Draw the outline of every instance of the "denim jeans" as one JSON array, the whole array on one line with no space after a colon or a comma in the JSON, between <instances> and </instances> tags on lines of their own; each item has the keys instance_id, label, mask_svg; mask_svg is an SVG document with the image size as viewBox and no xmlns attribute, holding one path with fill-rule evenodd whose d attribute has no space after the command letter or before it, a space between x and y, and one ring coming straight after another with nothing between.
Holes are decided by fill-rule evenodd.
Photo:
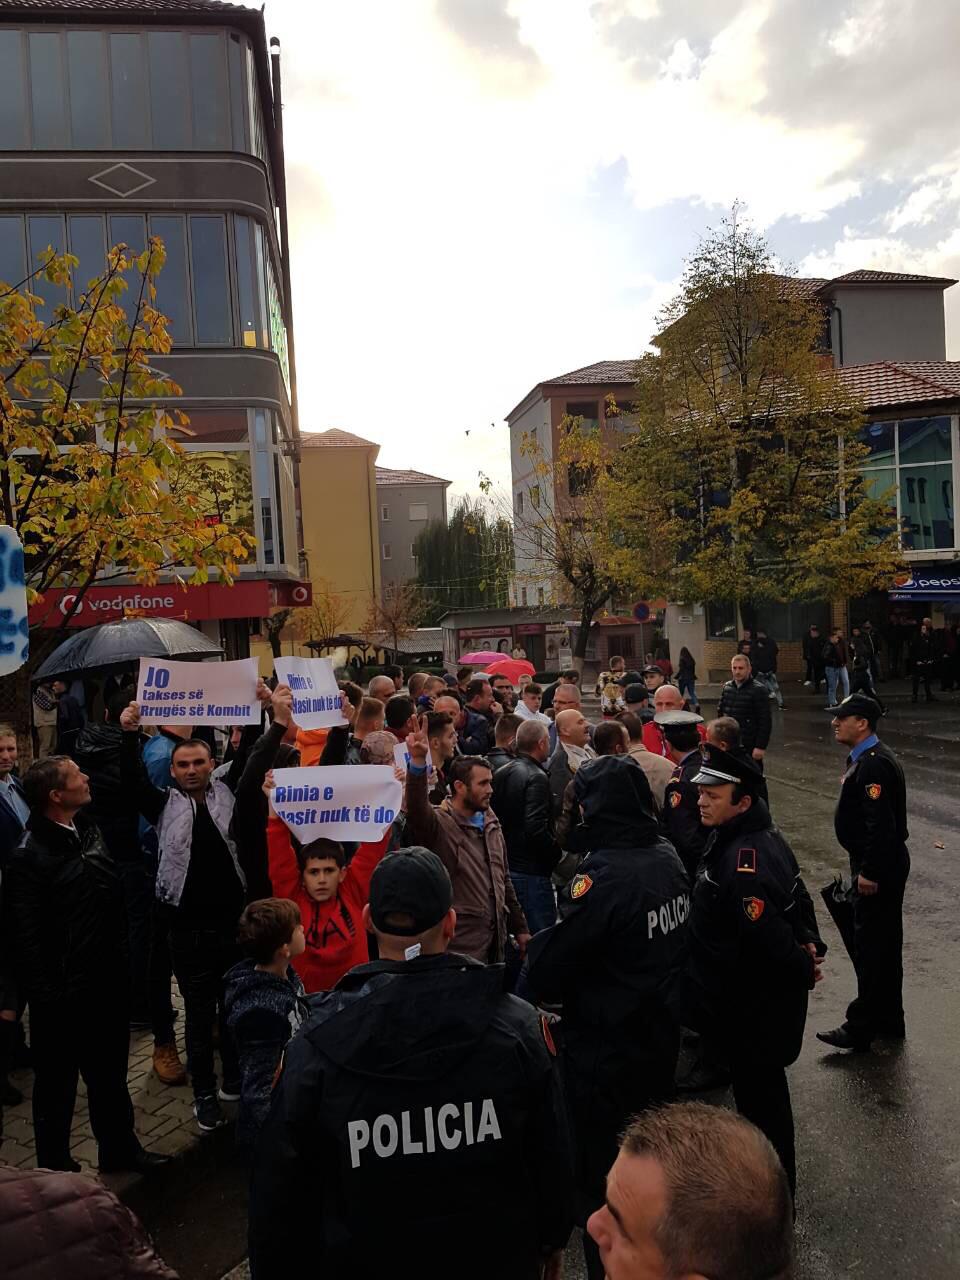
<instances>
[{"instance_id":1,"label":"denim jeans","mask_svg":"<svg viewBox=\"0 0 960 1280\"><path fill-rule=\"evenodd\" d=\"M828 705L837 705L838 682L842 690L842 697L849 697L850 690L849 673L846 667L837 667L827 665L825 670L828 694Z\"/></svg>"},{"instance_id":2,"label":"denim jeans","mask_svg":"<svg viewBox=\"0 0 960 1280\"><path fill-rule=\"evenodd\" d=\"M557 918L555 894L550 877L511 871L510 876L517 898L526 918L530 933L535 934L553 925Z\"/></svg>"},{"instance_id":3,"label":"denim jeans","mask_svg":"<svg viewBox=\"0 0 960 1280\"><path fill-rule=\"evenodd\" d=\"M677 681L678 688L680 692L689 702L692 707L698 706L697 701L695 687L695 680L685 676L678 676Z\"/></svg>"}]
</instances>

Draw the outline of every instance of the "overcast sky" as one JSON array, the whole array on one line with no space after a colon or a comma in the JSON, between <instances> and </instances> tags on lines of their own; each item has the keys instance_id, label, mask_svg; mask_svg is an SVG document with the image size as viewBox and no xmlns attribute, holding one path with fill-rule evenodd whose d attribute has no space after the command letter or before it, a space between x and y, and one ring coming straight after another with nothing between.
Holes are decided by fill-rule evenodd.
<instances>
[{"instance_id":1,"label":"overcast sky","mask_svg":"<svg viewBox=\"0 0 960 1280\"><path fill-rule=\"evenodd\" d=\"M455 492L475 491L480 469L508 483L509 459L504 415L538 382L592 362L638 355L695 239L739 196L777 254L805 274L828 275L867 266L960 276L960 147L958 143L960 4L955 0L380 0L266 0L267 29L282 40L287 169L301 428L310 432L336 426L381 443L380 463L423 470L452 479ZM960 285L948 297L948 356L960 359Z\"/></svg>"}]
</instances>

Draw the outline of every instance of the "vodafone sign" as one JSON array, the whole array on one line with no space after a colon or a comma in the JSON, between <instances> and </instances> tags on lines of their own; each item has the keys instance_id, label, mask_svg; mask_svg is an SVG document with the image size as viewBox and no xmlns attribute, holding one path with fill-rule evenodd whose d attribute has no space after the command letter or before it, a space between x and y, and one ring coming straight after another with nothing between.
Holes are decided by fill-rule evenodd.
<instances>
[{"instance_id":1,"label":"vodafone sign","mask_svg":"<svg viewBox=\"0 0 960 1280\"><path fill-rule=\"evenodd\" d=\"M124 586L98 586L89 588L69 622L70 626L82 627L121 619L130 614L152 617L171 617L191 621L208 619L265 618L278 603L305 604L311 600L310 583L272 583L266 580L238 580L232 587L219 583L182 587L176 584L164 584L152 587ZM51 627L60 626L76 600L76 593L67 589L50 589L29 611L29 624ZM296 598L298 592L304 596L302 600Z\"/></svg>"}]
</instances>

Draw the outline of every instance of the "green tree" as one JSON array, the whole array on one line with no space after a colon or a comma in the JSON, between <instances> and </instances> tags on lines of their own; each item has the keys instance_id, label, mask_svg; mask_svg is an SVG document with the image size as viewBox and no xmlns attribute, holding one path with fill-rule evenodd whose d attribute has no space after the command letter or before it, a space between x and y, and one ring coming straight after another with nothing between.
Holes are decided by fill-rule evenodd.
<instances>
[{"instance_id":1,"label":"green tree","mask_svg":"<svg viewBox=\"0 0 960 1280\"><path fill-rule=\"evenodd\" d=\"M506 607L513 557L512 532L509 521L502 516L492 516L484 499L462 496L456 503L448 523L441 520L431 521L415 540L413 553L417 556L418 582L424 604L425 625L434 625L446 610L468 607Z\"/></svg>"},{"instance_id":2,"label":"green tree","mask_svg":"<svg viewBox=\"0 0 960 1280\"><path fill-rule=\"evenodd\" d=\"M860 438L864 419L860 404L849 393L820 349L825 317L822 306L776 272L767 243L742 220L737 206L719 229L710 233L687 262L679 294L661 315L655 353L645 355L638 364L635 426L626 435L599 484L606 513L606 557L615 575L644 595L662 595L674 600L801 600L859 595L886 582L902 563L890 494L872 491L857 468L867 451Z\"/></svg>"},{"instance_id":3,"label":"green tree","mask_svg":"<svg viewBox=\"0 0 960 1280\"><path fill-rule=\"evenodd\" d=\"M164 263L163 242L153 237L142 254L133 254L123 244L110 250L102 274L86 283L73 279L78 259L46 250L37 268L24 280L0 284L0 497L3 521L18 531L24 545L28 597L31 604L49 588L69 585L74 598L59 627L32 631L29 671L57 644L92 583L123 576L148 585L167 572L200 584L213 573L229 584L254 543L251 530L235 527L202 496L204 478L173 436L190 434L188 416L169 407L181 388L152 362L172 349L165 318L156 307L155 280ZM41 294L49 290L73 300L46 308ZM16 703L22 707L26 684L20 679Z\"/></svg>"}]
</instances>

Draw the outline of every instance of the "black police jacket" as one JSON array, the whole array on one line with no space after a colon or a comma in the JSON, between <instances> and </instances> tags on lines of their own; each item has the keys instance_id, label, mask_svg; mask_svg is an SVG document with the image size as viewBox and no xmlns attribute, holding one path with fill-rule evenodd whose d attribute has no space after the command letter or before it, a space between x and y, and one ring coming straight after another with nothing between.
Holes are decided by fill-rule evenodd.
<instances>
[{"instance_id":1,"label":"black police jacket","mask_svg":"<svg viewBox=\"0 0 960 1280\"><path fill-rule=\"evenodd\" d=\"M770 695L767 689L756 682L752 676L740 685L734 680L727 681L723 686L717 710L717 716L732 716L740 725L742 746L750 752L755 748L765 749L769 742L771 731Z\"/></svg>"},{"instance_id":2,"label":"black police jacket","mask_svg":"<svg viewBox=\"0 0 960 1280\"><path fill-rule=\"evenodd\" d=\"M701 823L698 805L699 789L691 780L702 767L702 756L696 748L686 756L676 767L672 778L665 788L662 822L666 834L679 855L692 884L710 832Z\"/></svg>"},{"instance_id":3,"label":"black police jacket","mask_svg":"<svg viewBox=\"0 0 960 1280\"><path fill-rule=\"evenodd\" d=\"M903 771L894 753L881 742L877 742L848 767L843 776L840 795L835 813L835 830L838 841L849 854L852 876L863 874L865 878L879 882L892 875L902 875L908 863L907 847L906 786Z\"/></svg>"},{"instance_id":4,"label":"black police jacket","mask_svg":"<svg viewBox=\"0 0 960 1280\"><path fill-rule=\"evenodd\" d=\"M494 772L493 783L492 807L501 824L511 871L549 877L560 858L561 850L555 839L550 779L545 767L526 755L520 755Z\"/></svg>"},{"instance_id":5,"label":"black police jacket","mask_svg":"<svg viewBox=\"0 0 960 1280\"><path fill-rule=\"evenodd\" d=\"M312 1013L287 1049L270 1112L261 1131L252 1178L249 1217L249 1254L253 1280L282 1280L311 1275L367 1280L439 1277L536 1279L542 1253L564 1246L572 1226L570 1150L557 1071L540 1021L530 1005L503 992L503 966L485 966L457 954L358 965L330 993L310 1000Z\"/></svg>"},{"instance_id":6,"label":"black police jacket","mask_svg":"<svg viewBox=\"0 0 960 1280\"><path fill-rule=\"evenodd\" d=\"M127 991L127 956L125 907L119 872L97 827L80 813L75 818L76 834L41 815L31 815L20 845L11 858L5 880L4 904L5 924L13 931L10 947L20 991L32 1004L68 1009L72 999L81 997L116 1003L123 1018Z\"/></svg>"},{"instance_id":7,"label":"black police jacket","mask_svg":"<svg viewBox=\"0 0 960 1280\"><path fill-rule=\"evenodd\" d=\"M538 998L563 1001L564 1042L575 1069L590 1062L590 1069L602 1077L606 1071L594 1054L600 1046L616 1049L616 1060L605 1062L611 1072L625 1068L642 1074L645 1064L656 1070L664 1057L676 1053L678 1038L678 997L686 956L686 926L690 905L689 884L676 852L670 843L654 834L643 847L598 848L588 854L560 899L560 922L536 935L528 945L528 981Z\"/></svg>"},{"instance_id":8,"label":"black police jacket","mask_svg":"<svg viewBox=\"0 0 960 1280\"><path fill-rule=\"evenodd\" d=\"M689 933L689 959L684 987L684 1023L708 1036L729 1059L787 1066L797 1059L801 1046L809 993L814 981L814 963L804 944L813 943L821 955L826 949L819 936L814 909L790 847L771 821L765 805L759 800L748 811L711 832L693 891Z\"/></svg>"}]
</instances>

